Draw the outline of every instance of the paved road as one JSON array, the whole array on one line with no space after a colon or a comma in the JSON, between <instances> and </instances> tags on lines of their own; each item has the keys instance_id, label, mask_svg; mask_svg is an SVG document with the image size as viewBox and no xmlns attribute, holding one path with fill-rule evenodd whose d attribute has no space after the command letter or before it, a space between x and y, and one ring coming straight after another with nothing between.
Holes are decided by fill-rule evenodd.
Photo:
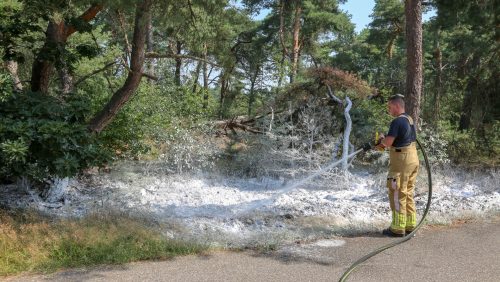
<instances>
[{"instance_id":1,"label":"paved road","mask_svg":"<svg viewBox=\"0 0 500 282\"><path fill-rule=\"evenodd\" d=\"M393 239L374 236L351 238L338 238L285 246L270 254L261 254L253 252L217 252L202 256L188 256L166 261L133 263L122 266L103 267L88 269L70 270L44 276L32 276L10 277L7 281L186 281L337 281L347 267L358 258ZM451 227L428 227L407 243L388 250L369 260L350 276L349 281L500 281L500 219L471 222L457 224Z\"/></svg>"}]
</instances>

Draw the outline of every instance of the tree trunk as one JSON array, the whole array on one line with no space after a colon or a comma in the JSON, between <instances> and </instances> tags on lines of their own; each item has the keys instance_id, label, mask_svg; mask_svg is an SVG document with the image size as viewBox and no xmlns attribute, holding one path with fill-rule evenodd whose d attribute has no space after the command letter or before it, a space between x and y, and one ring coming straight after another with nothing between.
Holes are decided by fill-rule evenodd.
<instances>
[{"instance_id":1,"label":"tree trunk","mask_svg":"<svg viewBox=\"0 0 500 282\"><path fill-rule=\"evenodd\" d=\"M295 15L294 19L293 36L293 48L292 53L293 51L292 68L290 78L290 83L293 83L294 80L298 70L298 64L301 46L300 45L300 38L301 18L302 8L300 5L300 1L296 1Z\"/></svg>"},{"instance_id":2,"label":"tree trunk","mask_svg":"<svg viewBox=\"0 0 500 282\"><path fill-rule=\"evenodd\" d=\"M254 93L256 81L259 73L260 67L258 64L255 69L254 73L251 79L251 86L249 95L248 106L248 116L251 116L252 114L253 102L254 104L255 98L255 93Z\"/></svg>"},{"instance_id":3,"label":"tree trunk","mask_svg":"<svg viewBox=\"0 0 500 282\"><path fill-rule=\"evenodd\" d=\"M220 81L220 88L221 86L220 93L220 97L219 104L220 102L219 111L219 118L223 118L224 116L225 109L224 108L225 99L227 95L228 85L227 79L226 76L226 71L224 70L223 69L221 74Z\"/></svg>"},{"instance_id":4,"label":"tree trunk","mask_svg":"<svg viewBox=\"0 0 500 282\"><path fill-rule=\"evenodd\" d=\"M276 95L278 95L282 85L284 76L285 74L285 69L284 71L285 65L286 55L284 51L283 50L282 55L279 65L279 70L277 86L276 91Z\"/></svg>"},{"instance_id":5,"label":"tree trunk","mask_svg":"<svg viewBox=\"0 0 500 282\"><path fill-rule=\"evenodd\" d=\"M477 69L479 68L480 62L480 56L476 53L475 53L472 60L470 73L465 92L462 105L462 109L460 118L459 123L459 130L466 130L470 128L473 109L474 107L474 99L477 94L478 90L478 79L476 76Z\"/></svg>"},{"instance_id":6,"label":"tree trunk","mask_svg":"<svg viewBox=\"0 0 500 282\"><path fill-rule=\"evenodd\" d=\"M32 67L31 86L31 91L39 91L46 94L48 91L50 80L54 66L54 62L59 56L47 58L47 54L53 53L52 50L59 48L59 50L64 50L67 39L70 35L77 31L74 26L66 26L65 22L55 23L54 21L50 21L46 31L46 37L44 45L38 53L35 59ZM87 22L91 20L103 9L102 5L95 4L80 16L81 19ZM70 80L67 80L66 84L71 85Z\"/></svg>"},{"instance_id":7,"label":"tree trunk","mask_svg":"<svg viewBox=\"0 0 500 282\"><path fill-rule=\"evenodd\" d=\"M406 0L405 3L406 29L406 33L407 51L406 49L407 60L406 73L407 71L406 82L406 111L413 119L415 123L415 126L418 130L419 126L420 104L423 80L422 73L422 23L421 0Z\"/></svg>"},{"instance_id":8,"label":"tree trunk","mask_svg":"<svg viewBox=\"0 0 500 282\"><path fill-rule=\"evenodd\" d=\"M284 56L288 56L289 53L287 47L286 48L285 31L285 21L284 16L285 18L284 12L285 14L284 9L285 2L284 0L280 0L280 5L279 3L280 11L279 17L280 19L279 34L280 42L282 47L283 53L286 55Z\"/></svg>"},{"instance_id":9,"label":"tree trunk","mask_svg":"<svg viewBox=\"0 0 500 282\"><path fill-rule=\"evenodd\" d=\"M55 58L57 57L47 58L47 54L54 53L50 51L52 50L62 48L65 42L63 34L64 34L65 27L64 22L57 23L50 21L47 28L46 33L46 39L44 44L42 48L36 57L32 67L31 90L35 92L39 91L43 93L47 93L49 88L50 80L53 71Z\"/></svg>"},{"instance_id":10,"label":"tree trunk","mask_svg":"<svg viewBox=\"0 0 500 282\"><path fill-rule=\"evenodd\" d=\"M204 52L203 57L205 61L203 63L203 109L207 109L208 105L208 65L206 59L207 61L207 46L208 45L204 44Z\"/></svg>"},{"instance_id":11,"label":"tree trunk","mask_svg":"<svg viewBox=\"0 0 500 282\"><path fill-rule=\"evenodd\" d=\"M8 71L10 74L14 84L13 86L15 91L21 91L23 90L23 86L19 77L18 72L18 64L16 61L12 61L10 60L5 62L5 66Z\"/></svg>"},{"instance_id":12,"label":"tree trunk","mask_svg":"<svg viewBox=\"0 0 500 282\"><path fill-rule=\"evenodd\" d=\"M434 53L435 64L436 74L434 86L433 110L432 118L432 122L435 126L439 120L440 114L440 101L442 93L442 75L443 71L442 60L442 54L439 41L440 41L440 30L439 27L436 33Z\"/></svg>"},{"instance_id":13,"label":"tree trunk","mask_svg":"<svg viewBox=\"0 0 500 282\"><path fill-rule=\"evenodd\" d=\"M154 39L153 32L152 17L152 13L149 13L149 15L147 19L147 24L146 45L146 52L150 53L154 51ZM148 61L146 68L147 73L153 76L155 76L155 60L156 59L152 58ZM149 83L154 83L154 79L148 79Z\"/></svg>"},{"instance_id":14,"label":"tree trunk","mask_svg":"<svg viewBox=\"0 0 500 282\"><path fill-rule=\"evenodd\" d=\"M73 77L70 72L67 64L64 60L64 58L60 58L61 62L60 61L61 65L58 71L61 83L61 89L63 96L72 92L74 87L73 82Z\"/></svg>"},{"instance_id":15,"label":"tree trunk","mask_svg":"<svg viewBox=\"0 0 500 282\"><path fill-rule=\"evenodd\" d=\"M111 122L118 112L129 99L138 87L143 74L142 70L145 56L145 44L148 24L146 19L148 18L151 11L152 0L144 0L138 3L137 2L136 10L132 49L130 64L130 70L123 86L115 92L111 99L105 106L91 121L89 125L89 130L95 133L99 133Z\"/></svg>"},{"instance_id":16,"label":"tree trunk","mask_svg":"<svg viewBox=\"0 0 500 282\"><path fill-rule=\"evenodd\" d=\"M203 62L203 109L209 108L208 107L208 66L207 62ZM205 52L203 55L206 60L207 53L206 48L206 47L205 48Z\"/></svg>"},{"instance_id":17,"label":"tree trunk","mask_svg":"<svg viewBox=\"0 0 500 282\"><path fill-rule=\"evenodd\" d=\"M176 57L175 59L176 63L175 72L175 84L178 86L182 85L181 84L181 74L182 60L180 57ZM176 43L176 53L177 55L181 55L182 47L182 42L177 40Z\"/></svg>"},{"instance_id":18,"label":"tree trunk","mask_svg":"<svg viewBox=\"0 0 500 282\"><path fill-rule=\"evenodd\" d=\"M202 63L201 61L198 61L196 66L193 81L192 92L194 95L197 91L199 76L201 71Z\"/></svg>"}]
</instances>

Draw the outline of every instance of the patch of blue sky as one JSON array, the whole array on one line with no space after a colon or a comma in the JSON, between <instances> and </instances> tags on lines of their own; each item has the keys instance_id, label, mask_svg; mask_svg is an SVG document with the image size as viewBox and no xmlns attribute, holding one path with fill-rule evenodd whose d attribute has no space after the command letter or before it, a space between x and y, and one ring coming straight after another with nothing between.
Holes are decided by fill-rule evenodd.
<instances>
[{"instance_id":1,"label":"patch of blue sky","mask_svg":"<svg viewBox=\"0 0 500 282\"><path fill-rule=\"evenodd\" d=\"M363 29L367 27L372 20L370 16L372 12L375 5L375 0L348 0L345 4L341 4L340 8L346 12L351 16L351 20L355 25L355 31L358 33ZM271 11L270 9L261 9L259 13L252 16L253 20L261 20L265 18ZM423 22L428 21L432 17L436 15L436 9L431 9L424 12L423 17ZM233 1L234 5L241 7L240 1Z\"/></svg>"}]
</instances>

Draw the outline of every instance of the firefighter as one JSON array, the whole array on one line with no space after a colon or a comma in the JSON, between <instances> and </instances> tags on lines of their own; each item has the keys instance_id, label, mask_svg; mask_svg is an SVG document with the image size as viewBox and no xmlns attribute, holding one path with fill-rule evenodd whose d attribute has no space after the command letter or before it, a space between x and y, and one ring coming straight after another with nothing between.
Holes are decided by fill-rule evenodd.
<instances>
[{"instance_id":1,"label":"firefighter","mask_svg":"<svg viewBox=\"0 0 500 282\"><path fill-rule=\"evenodd\" d=\"M410 116L405 113L405 108L404 95L397 94L390 97L388 101L388 113L394 117L390 125L388 133L380 136L380 143L377 145L378 149L388 149L390 152L390 160L389 171L387 177L387 185L391 211L392 211L392 221L390 227L382 232L385 235L393 237L402 237L412 232L416 225L416 210L414 198L415 183L419 168L419 161L416 148L416 134L414 122Z\"/></svg>"}]
</instances>

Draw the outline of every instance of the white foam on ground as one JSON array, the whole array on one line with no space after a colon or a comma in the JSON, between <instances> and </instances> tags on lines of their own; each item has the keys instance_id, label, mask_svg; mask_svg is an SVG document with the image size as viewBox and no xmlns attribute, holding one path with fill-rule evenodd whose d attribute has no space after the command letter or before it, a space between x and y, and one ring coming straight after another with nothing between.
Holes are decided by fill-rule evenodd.
<instances>
[{"instance_id":1,"label":"white foam on ground","mask_svg":"<svg viewBox=\"0 0 500 282\"><path fill-rule=\"evenodd\" d=\"M313 246L326 247L337 247L341 246L345 244L345 241L343 240L318 240L312 244Z\"/></svg>"},{"instance_id":2,"label":"white foam on ground","mask_svg":"<svg viewBox=\"0 0 500 282\"><path fill-rule=\"evenodd\" d=\"M223 177L219 176L175 174L165 175L149 175L125 166L118 166L110 173L96 174L83 179L71 181L64 203L58 208L51 208L30 200L30 195L11 186L0 188L0 204L23 207L30 206L58 216L83 216L89 213L113 210L135 215L147 216L160 223L166 235L173 238L188 239L206 243L224 246L259 245L301 239L315 239L344 234L357 234L367 232L376 232L387 225L391 219L385 185L386 173L370 174L363 172L315 180L282 194L282 188L288 185L283 179ZM431 222L445 222L464 216L478 216L500 212L500 188L497 172L472 176L439 173L434 176L434 189L432 209L429 218ZM427 200L425 174L417 188L417 205L420 215Z\"/></svg>"}]
</instances>

